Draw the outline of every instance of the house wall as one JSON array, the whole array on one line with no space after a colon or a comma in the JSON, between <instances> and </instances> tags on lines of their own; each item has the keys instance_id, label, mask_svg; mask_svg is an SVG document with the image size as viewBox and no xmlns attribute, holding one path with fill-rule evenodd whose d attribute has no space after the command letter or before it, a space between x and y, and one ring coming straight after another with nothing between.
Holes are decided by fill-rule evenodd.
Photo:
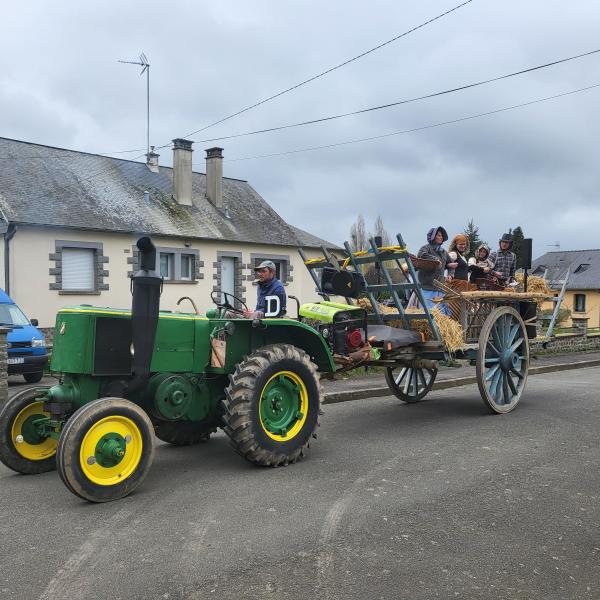
<instances>
[{"instance_id":1,"label":"house wall","mask_svg":"<svg viewBox=\"0 0 600 600\"><path fill-rule=\"evenodd\" d=\"M130 281L128 274L135 268L132 264L133 251L138 235L61 229L20 227L11 242L10 262L11 284L11 295L29 317L38 319L41 327L53 327L57 310L67 305L82 304L127 308L131 306ZM179 310L175 303L183 296L191 296L202 313L212 306L210 294L218 280L218 253L241 253L240 268L242 291L248 307L254 308L256 301L256 287L248 278L253 278L252 261L255 255L277 255L289 257L291 281L286 285L286 292L297 296L304 302L318 299L314 284L295 247L289 247L194 240L186 247L183 240L157 236L152 238L156 246L194 250L199 251L200 277L196 282L165 283L161 300L161 308L167 310ZM104 273L102 283L109 288L92 294L66 293L50 288L56 279L53 270L57 263L50 258L55 252L57 239L85 243L102 243L102 254L105 258L101 266ZM295 304L292 300L288 305L289 315L296 316ZM187 312L192 310L190 303L185 301L180 309ZM307 255L314 257L320 254L317 250L308 250Z\"/></svg>"},{"instance_id":2,"label":"house wall","mask_svg":"<svg viewBox=\"0 0 600 600\"><path fill-rule=\"evenodd\" d=\"M598 290L571 290L566 292L563 302L563 306L570 309L572 314L572 318L579 319L587 317L588 319L588 327L593 328L600 327L600 289ZM575 294L583 294L587 297L585 303L586 311L584 312L575 312Z\"/></svg>"}]
</instances>

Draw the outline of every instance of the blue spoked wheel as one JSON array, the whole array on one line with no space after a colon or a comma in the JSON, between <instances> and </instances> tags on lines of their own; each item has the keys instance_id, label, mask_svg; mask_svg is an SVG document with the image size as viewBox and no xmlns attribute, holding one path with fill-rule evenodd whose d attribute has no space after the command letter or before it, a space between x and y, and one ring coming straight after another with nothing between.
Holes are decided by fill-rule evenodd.
<instances>
[{"instance_id":1,"label":"blue spoked wheel","mask_svg":"<svg viewBox=\"0 0 600 600\"><path fill-rule=\"evenodd\" d=\"M525 324L517 311L508 305L494 309L488 316L481 329L476 367L477 381L481 396L484 402L492 412L501 414L509 412L515 408L521 397L526 384L529 364L529 346Z\"/></svg>"},{"instance_id":2,"label":"blue spoked wheel","mask_svg":"<svg viewBox=\"0 0 600 600\"><path fill-rule=\"evenodd\" d=\"M391 392L401 400L407 403L416 403L423 399L432 388L437 374L437 368L427 368L403 366L391 367L386 368L385 375L386 382Z\"/></svg>"}]
</instances>

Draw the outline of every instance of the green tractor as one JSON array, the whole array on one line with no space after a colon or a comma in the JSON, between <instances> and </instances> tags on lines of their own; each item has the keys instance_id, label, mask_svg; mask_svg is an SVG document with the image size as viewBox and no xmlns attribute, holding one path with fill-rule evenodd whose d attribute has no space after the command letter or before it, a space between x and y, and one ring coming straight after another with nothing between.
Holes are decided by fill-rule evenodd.
<instances>
[{"instance_id":1,"label":"green tractor","mask_svg":"<svg viewBox=\"0 0 600 600\"><path fill-rule=\"evenodd\" d=\"M132 276L132 311L83 305L64 308L57 314L51 370L61 374L57 386L29 388L8 400L0 409L0 459L9 469L29 475L57 469L69 491L91 502L104 502L124 497L142 484L154 458L153 436L174 445L191 445L206 441L218 426L224 430L238 454L257 465L277 467L301 460L317 430L321 410L320 374L336 371L334 356L347 356L366 344L367 314L362 308L328 302L305 305L300 311L314 326L293 318L242 319L240 314L244 302L226 293L212 293L215 306L204 315L159 311L162 280L156 271L156 250L149 237L138 239L142 268Z\"/></svg>"}]
</instances>

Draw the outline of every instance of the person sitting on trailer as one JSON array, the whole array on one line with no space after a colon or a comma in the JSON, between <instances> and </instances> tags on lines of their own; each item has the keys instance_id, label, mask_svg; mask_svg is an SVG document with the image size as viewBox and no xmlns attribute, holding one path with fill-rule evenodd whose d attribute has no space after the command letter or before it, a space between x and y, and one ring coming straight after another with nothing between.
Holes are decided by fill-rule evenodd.
<instances>
[{"instance_id":1,"label":"person sitting on trailer","mask_svg":"<svg viewBox=\"0 0 600 600\"><path fill-rule=\"evenodd\" d=\"M513 237L510 233L504 233L499 241L499 250L495 251L490 254L490 259L493 264L493 269L492 274L497 277L502 285L509 286L516 284L515 276L516 268L516 255L509 249L512 247Z\"/></svg>"},{"instance_id":2,"label":"person sitting on trailer","mask_svg":"<svg viewBox=\"0 0 600 600\"><path fill-rule=\"evenodd\" d=\"M484 279L492 277L491 273L493 268L493 263L489 257L490 253L489 246L482 244L475 250L475 256L468 259L468 269L471 283L475 283L479 279Z\"/></svg>"},{"instance_id":3,"label":"person sitting on trailer","mask_svg":"<svg viewBox=\"0 0 600 600\"><path fill-rule=\"evenodd\" d=\"M287 296L283 285L280 280L276 278L276 267L273 261L265 260L258 265L254 270L258 279L257 303L254 311L244 311L244 317L249 318L278 317L283 316L286 312Z\"/></svg>"},{"instance_id":4,"label":"person sitting on trailer","mask_svg":"<svg viewBox=\"0 0 600 600\"><path fill-rule=\"evenodd\" d=\"M436 281L442 284L445 283L444 273L446 269L453 270L458 266L458 263L452 262L449 255L443 247L443 243L448 239L448 235L446 231L443 227L439 226L430 229L427 234L427 244L420 248L417 255L420 258L435 260L438 262L438 267L434 270L418 270L418 278L425 302L428 308L437 307L443 314L449 314L449 310L447 304L434 302L434 298L442 297L445 293L435 286Z\"/></svg>"},{"instance_id":5,"label":"person sitting on trailer","mask_svg":"<svg viewBox=\"0 0 600 600\"><path fill-rule=\"evenodd\" d=\"M448 249L448 254L452 263L457 263L457 266L453 269L448 271L454 280L463 281L468 281L468 265L466 256L470 249L468 236L462 234L456 234L450 243Z\"/></svg>"}]
</instances>

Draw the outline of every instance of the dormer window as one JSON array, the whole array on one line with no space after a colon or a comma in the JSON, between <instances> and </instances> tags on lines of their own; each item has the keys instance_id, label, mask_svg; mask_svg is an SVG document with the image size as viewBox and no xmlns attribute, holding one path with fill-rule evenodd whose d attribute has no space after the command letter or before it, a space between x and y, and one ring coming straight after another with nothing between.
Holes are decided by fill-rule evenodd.
<instances>
[{"instance_id":1,"label":"dormer window","mask_svg":"<svg viewBox=\"0 0 600 600\"><path fill-rule=\"evenodd\" d=\"M582 263L575 269L574 273L581 273L589 269L590 265L589 263Z\"/></svg>"}]
</instances>

